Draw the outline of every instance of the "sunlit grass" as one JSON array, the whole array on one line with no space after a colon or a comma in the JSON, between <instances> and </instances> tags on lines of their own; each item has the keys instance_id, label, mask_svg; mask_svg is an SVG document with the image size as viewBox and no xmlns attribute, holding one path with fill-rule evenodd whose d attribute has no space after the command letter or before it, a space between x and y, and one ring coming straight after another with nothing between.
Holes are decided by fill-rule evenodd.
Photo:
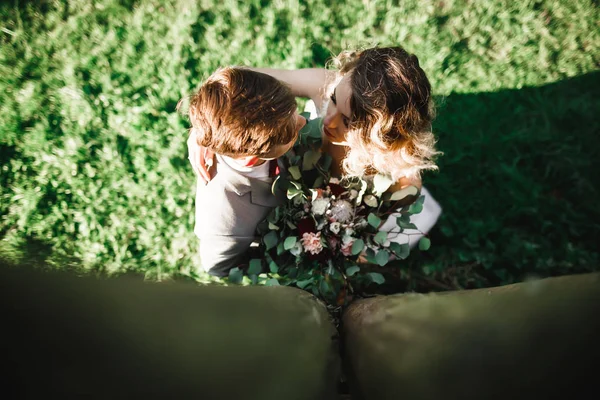
<instances>
[{"instance_id":1,"label":"sunlit grass","mask_svg":"<svg viewBox=\"0 0 600 400\"><path fill-rule=\"evenodd\" d=\"M321 66L332 53L359 46L400 44L418 55L438 98L438 118L434 128L445 156L440 159L440 172L424 176L425 183L444 207L444 214L432 236L433 244L430 254L415 254L403 274L413 285L425 278L451 287L486 285L522 280L527 274L553 275L599 268L596 238L600 237L596 170L600 146L598 137L600 41L598 5L593 1L367 1L331 2L323 0L295 1L95 1L4 2L0 7L0 185L0 250L5 258L37 261L107 273L135 271L157 280L182 274L201 280L209 279L198 273L197 241L192 232L194 177L186 158L186 121L175 113L175 104L218 66L233 64L295 68Z\"/></svg>"}]
</instances>

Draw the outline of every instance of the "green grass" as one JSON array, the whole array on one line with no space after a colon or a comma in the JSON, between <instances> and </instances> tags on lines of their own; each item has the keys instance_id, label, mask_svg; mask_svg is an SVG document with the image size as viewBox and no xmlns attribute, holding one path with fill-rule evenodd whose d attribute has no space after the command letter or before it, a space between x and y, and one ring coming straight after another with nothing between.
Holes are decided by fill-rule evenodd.
<instances>
[{"instance_id":1,"label":"green grass","mask_svg":"<svg viewBox=\"0 0 600 400\"><path fill-rule=\"evenodd\" d=\"M401 271L411 289L470 287L501 284L525 279L529 275L558 275L599 269L598 181L600 93L600 13L597 1L355 1L330 5L328 0L286 1L138 1L79 1L4 2L0 7L0 251L2 258L23 262L42 262L57 267L74 267L101 273L138 272L156 280L185 274L204 282L208 278L198 273L197 241L192 232L194 177L186 158L186 121L175 113L175 105L218 66L236 64L293 68L322 66L330 55L347 48L400 44L417 54L433 85L438 101L438 116L434 128L443 152L439 172L426 175L423 180L444 208L444 215L432 234L433 246L429 253L415 253Z\"/></svg>"}]
</instances>

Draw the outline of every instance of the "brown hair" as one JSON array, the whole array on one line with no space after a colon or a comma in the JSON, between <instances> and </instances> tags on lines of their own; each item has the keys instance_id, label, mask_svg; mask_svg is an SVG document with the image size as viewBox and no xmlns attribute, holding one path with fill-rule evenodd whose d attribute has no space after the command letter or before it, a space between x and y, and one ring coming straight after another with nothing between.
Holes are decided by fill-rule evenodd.
<instances>
[{"instance_id":1,"label":"brown hair","mask_svg":"<svg viewBox=\"0 0 600 400\"><path fill-rule=\"evenodd\" d=\"M361 175L373 169L390 175L396 180L403 176L412 177L419 176L422 170L437 169L433 159L440 153L435 150L435 139L431 130L431 125L434 115L430 83L416 56L399 47L373 48L358 52L343 52L334 61L341 75L350 74L350 82L352 93L350 100L351 120L347 137L350 149L343 164L346 172L352 175Z\"/></svg>"},{"instance_id":2,"label":"brown hair","mask_svg":"<svg viewBox=\"0 0 600 400\"><path fill-rule=\"evenodd\" d=\"M274 146L287 144L296 138L297 133L295 116L296 108L296 100L289 87L271 76L239 67L226 67L218 70L209 77L195 94L190 97L189 116L197 137L198 144L212 150L216 153L228 156L259 156L268 154Z\"/></svg>"}]
</instances>

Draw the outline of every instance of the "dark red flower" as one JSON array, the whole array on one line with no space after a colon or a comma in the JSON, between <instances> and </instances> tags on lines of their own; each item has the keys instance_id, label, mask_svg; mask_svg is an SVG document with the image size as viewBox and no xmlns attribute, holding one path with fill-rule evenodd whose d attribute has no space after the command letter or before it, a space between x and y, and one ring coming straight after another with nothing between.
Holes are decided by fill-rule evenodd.
<instances>
[{"instance_id":1,"label":"dark red flower","mask_svg":"<svg viewBox=\"0 0 600 400\"><path fill-rule=\"evenodd\" d=\"M313 218L305 218L301 220L300 220L297 225L300 239L302 237L304 233L316 233L316 227L315 222Z\"/></svg>"},{"instance_id":2,"label":"dark red flower","mask_svg":"<svg viewBox=\"0 0 600 400\"><path fill-rule=\"evenodd\" d=\"M337 197L338 197L343 193L347 191L345 188L340 185L333 183L329 183L328 185L331 191L331 193Z\"/></svg>"}]
</instances>

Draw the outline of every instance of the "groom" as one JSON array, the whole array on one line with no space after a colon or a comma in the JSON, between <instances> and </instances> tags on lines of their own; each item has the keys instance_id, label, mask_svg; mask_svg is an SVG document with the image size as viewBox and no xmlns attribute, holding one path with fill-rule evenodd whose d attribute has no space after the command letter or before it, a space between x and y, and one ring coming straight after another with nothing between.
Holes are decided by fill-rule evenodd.
<instances>
[{"instance_id":1,"label":"groom","mask_svg":"<svg viewBox=\"0 0 600 400\"><path fill-rule=\"evenodd\" d=\"M221 68L210 76L190 100L189 115L198 144L216 153L216 170L210 171L215 177L205 186L198 180L196 198L196 222L194 231L200 240L201 265L209 274L222 277L228 275L230 269L236 266L255 238L256 227L279 202L271 192L271 186L278 167L276 159L286 153L295 142L301 129L307 121L296 112L295 97L287 86L271 76L239 67Z\"/></svg>"}]
</instances>

